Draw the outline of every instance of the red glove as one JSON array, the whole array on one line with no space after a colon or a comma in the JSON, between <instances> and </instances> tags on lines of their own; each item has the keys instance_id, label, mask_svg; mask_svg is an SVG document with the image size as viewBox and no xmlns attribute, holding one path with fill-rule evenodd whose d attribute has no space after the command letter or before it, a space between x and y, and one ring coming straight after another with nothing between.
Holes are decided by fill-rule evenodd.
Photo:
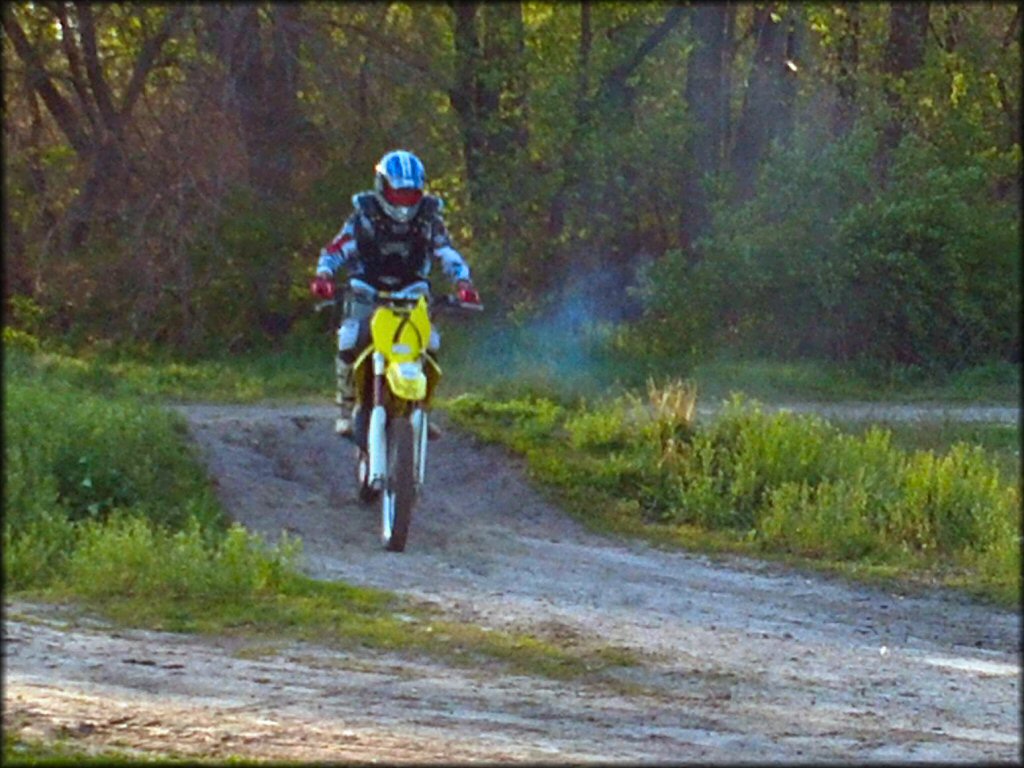
<instances>
[{"instance_id":1,"label":"red glove","mask_svg":"<svg viewBox=\"0 0 1024 768\"><path fill-rule=\"evenodd\" d=\"M474 304L480 304L480 297L478 293L469 281L465 280L461 280L456 283L456 297L461 303Z\"/></svg>"},{"instance_id":2,"label":"red glove","mask_svg":"<svg viewBox=\"0 0 1024 768\"><path fill-rule=\"evenodd\" d=\"M335 292L335 286L333 280L319 274L309 285L312 294L323 299L333 299Z\"/></svg>"}]
</instances>

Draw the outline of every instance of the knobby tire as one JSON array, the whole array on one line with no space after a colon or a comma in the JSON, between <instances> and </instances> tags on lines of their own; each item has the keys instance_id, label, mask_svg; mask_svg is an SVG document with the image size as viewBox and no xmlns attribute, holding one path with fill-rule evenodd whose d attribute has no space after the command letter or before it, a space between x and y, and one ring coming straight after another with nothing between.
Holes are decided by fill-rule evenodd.
<instances>
[{"instance_id":1,"label":"knobby tire","mask_svg":"<svg viewBox=\"0 0 1024 768\"><path fill-rule=\"evenodd\" d=\"M388 473L386 491L394 494L393 518L391 537L384 543L387 551L402 552L405 547L415 499L415 476L413 434L412 424L407 417L397 417L390 420L387 427Z\"/></svg>"}]
</instances>

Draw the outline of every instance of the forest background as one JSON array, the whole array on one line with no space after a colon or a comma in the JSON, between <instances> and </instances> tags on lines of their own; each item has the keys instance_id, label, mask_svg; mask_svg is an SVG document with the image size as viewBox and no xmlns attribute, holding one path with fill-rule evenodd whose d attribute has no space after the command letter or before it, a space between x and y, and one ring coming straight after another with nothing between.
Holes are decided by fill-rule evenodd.
<instances>
[{"instance_id":1,"label":"forest background","mask_svg":"<svg viewBox=\"0 0 1024 768\"><path fill-rule=\"evenodd\" d=\"M353 193L370 187L375 160L392 148L411 148L426 162L429 189L443 196L455 246L468 258L491 315L514 325L541 318L550 332L560 320L603 344L665 360L695 361L721 352L944 372L994 362L1020 362L1021 7L1011 3L583 3L6 3L3 8L5 341L24 335L81 347L165 351L188 358L271 348L301 340L322 344L326 324L312 313L307 286L319 250L342 226Z\"/></svg>"}]
</instances>

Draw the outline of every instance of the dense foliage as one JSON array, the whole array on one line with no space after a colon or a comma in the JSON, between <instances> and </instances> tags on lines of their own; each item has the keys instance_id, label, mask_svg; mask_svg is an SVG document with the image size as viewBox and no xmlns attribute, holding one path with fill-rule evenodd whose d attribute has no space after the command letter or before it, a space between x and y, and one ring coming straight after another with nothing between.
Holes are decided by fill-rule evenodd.
<instances>
[{"instance_id":1,"label":"dense foliage","mask_svg":"<svg viewBox=\"0 0 1024 768\"><path fill-rule=\"evenodd\" d=\"M573 3L227 3L175 4L7 3L3 9L5 322L74 344L108 342L197 353L260 347L285 335L316 333L304 287L317 253L348 214L351 194L369 185L374 161L397 145L416 150L426 162L432 188L444 196L456 244L469 257L490 308L522 318L569 296L587 308L583 323L627 324L654 351L698 356L721 347L845 361L859 359L946 369L987 360L1019 360L1020 6L1016 4Z\"/></svg>"}]
</instances>

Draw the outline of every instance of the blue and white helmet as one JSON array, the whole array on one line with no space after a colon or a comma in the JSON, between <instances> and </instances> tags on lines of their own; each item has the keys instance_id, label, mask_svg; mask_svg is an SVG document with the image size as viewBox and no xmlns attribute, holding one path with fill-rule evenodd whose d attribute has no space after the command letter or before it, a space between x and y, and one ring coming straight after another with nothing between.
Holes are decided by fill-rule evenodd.
<instances>
[{"instance_id":1,"label":"blue and white helmet","mask_svg":"<svg viewBox=\"0 0 1024 768\"><path fill-rule=\"evenodd\" d=\"M416 155L406 150L395 150L384 155L375 167L375 193L379 203L387 215L398 222L405 223L412 219L416 214L423 196L425 181L425 167Z\"/></svg>"}]
</instances>

